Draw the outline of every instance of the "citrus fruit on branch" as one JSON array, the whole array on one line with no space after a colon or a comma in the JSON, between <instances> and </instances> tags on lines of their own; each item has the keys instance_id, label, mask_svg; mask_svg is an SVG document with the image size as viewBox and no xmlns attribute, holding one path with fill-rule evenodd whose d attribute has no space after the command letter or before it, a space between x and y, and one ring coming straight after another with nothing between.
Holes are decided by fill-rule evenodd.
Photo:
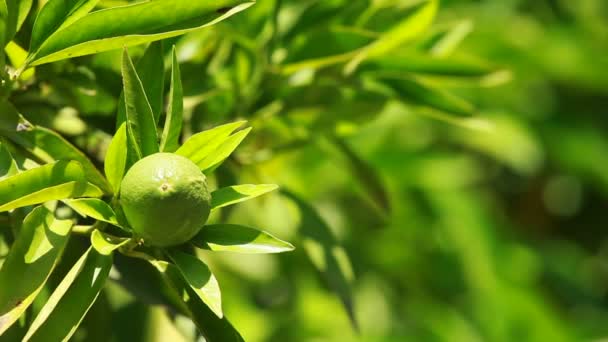
<instances>
[{"instance_id":1,"label":"citrus fruit on branch","mask_svg":"<svg viewBox=\"0 0 608 342\"><path fill-rule=\"evenodd\" d=\"M205 176L195 163L186 158L172 153L156 153L138 161L127 172L122 182L120 192L120 203L126 218L135 233L141 237L146 245L162 247L177 245L188 241L198 233L207 220L210 212L210 197Z\"/></svg>"}]
</instances>

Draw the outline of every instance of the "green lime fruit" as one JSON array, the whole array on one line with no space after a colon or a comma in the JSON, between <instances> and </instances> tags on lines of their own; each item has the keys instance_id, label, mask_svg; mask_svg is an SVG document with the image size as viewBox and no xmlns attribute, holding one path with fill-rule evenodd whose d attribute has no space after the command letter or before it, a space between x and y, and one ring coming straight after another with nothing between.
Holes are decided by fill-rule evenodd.
<instances>
[{"instance_id":1,"label":"green lime fruit","mask_svg":"<svg viewBox=\"0 0 608 342\"><path fill-rule=\"evenodd\" d=\"M207 186L206 177L194 163L185 157L169 153L156 153L138 161L127 172L122 182L120 192L120 203L126 218L133 230L144 240L144 244L152 246L164 247L177 245L188 241L198 233L208 218L210 211L210 196Z\"/></svg>"}]
</instances>

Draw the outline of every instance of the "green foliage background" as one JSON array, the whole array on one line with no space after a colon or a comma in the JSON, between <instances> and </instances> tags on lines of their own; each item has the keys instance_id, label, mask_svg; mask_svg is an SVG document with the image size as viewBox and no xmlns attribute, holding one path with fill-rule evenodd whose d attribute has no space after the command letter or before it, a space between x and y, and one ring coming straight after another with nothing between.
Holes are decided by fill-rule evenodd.
<instances>
[{"instance_id":1,"label":"green foliage background","mask_svg":"<svg viewBox=\"0 0 608 342\"><path fill-rule=\"evenodd\" d=\"M602 0L487 0L481 1L443 0L431 25L430 2L401 0L259 0L255 5L216 25L164 40L165 83L169 85L172 44L180 64L184 95L184 137L225 123L246 119L253 130L231 158L213 173L215 187L241 183L277 183L282 190L221 211L213 219L217 222L258 226L296 246L295 252L278 255L240 255L200 252L222 286L224 312L246 341L563 341L598 340L608 335L606 214L608 193L608 57L608 3ZM121 89L121 49L36 66L34 76L27 69L8 99L30 122L57 131L87 154L100 169L116 125ZM72 339L76 341L186 341L195 339L194 326L148 289L151 280L136 259L117 257L108 283ZM88 245L73 236L56 273L65 274ZM14 238L7 215L0 213L0 258L6 255ZM34 16L30 14L13 41L27 48ZM55 275L31 307L38 311L61 276ZM29 315L9 331L16 341L33 317ZM144 54L146 44L128 48L135 62ZM124 5L123 1L100 1L97 8ZM18 49L7 51L9 65L18 58ZM142 274L119 273L121 269L140 268ZM159 78L164 75L146 74L141 79Z\"/></svg>"}]
</instances>

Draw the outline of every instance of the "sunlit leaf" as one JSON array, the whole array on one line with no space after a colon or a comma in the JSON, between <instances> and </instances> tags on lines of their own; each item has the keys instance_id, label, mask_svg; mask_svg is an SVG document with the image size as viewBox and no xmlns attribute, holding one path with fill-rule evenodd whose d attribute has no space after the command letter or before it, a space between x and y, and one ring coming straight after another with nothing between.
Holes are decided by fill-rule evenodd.
<instances>
[{"instance_id":1,"label":"sunlit leaf","mask_svg":"<svg viewBox=\"0 0 608 342\"><path fill-rule=\"evenodd\" d=\"M87 312L93 304L106 281L112 265L112 255L106 255L97 251L94 247L90 247L87 251L76 263L57 287L34 320L23 341L67 341L74 333Z\"/></svg>"},{"instance_id":2,"label":"sunlit leaf","mask_svg":"<svg viewBox=\"0 0 608 342\"><path fill-rule=\"evenodd\" d=\"M91 13L76 21L69 26L51 35L30 58L30 64L34 65L135 45L176 36L203 27L214 24L239 12L254 4L243 0L225 0L210 2L195 2L182 0L172 1L153 1L139 2L125 6L106 9Z\"/></svg>"},{"instance_id":3,"label":"sunlit leaf","mask_svg":"<svg viewBox=\"0 0 608 342\"><path fill-rule=\"evenodd\" d=\"M130 242L131 238L117 238L101 232L95 229L91 235L91 243L94 249L99 253L103 255L110 255L116 250Z\"/></svg>"},{"instance_id":4,"label":"sunlit leaf","mask_svg":"<svg viewBox=\"0 0 608 342\"><path fill-rule=\"evenodd\" d=\"M179 139L181 134L183 117L183 94L181 76L175 48L174 45L172 52L172 64L171 83L165 124L161 139L161 151L166 152L173 152L177 150L179 146Z\"/></svg>"},{"instance_id":5,"label":"sunlit leaf","mask_svg":"<svg viewBox=\"0 0 608 342\"><path fill-rule=\"evenodd\" d=\"M213 312L219 318L223 317L221 302L221 294L218 282L206 264L196 257L179 251L171 251L170 254L171 259L175 264L185 279L196 294Z\"/></svg>"},{"instance_id":6,"label":"sunlit leaf","mask_svg":"<svg viewBox=\"0 0 608 342\"><path fill-rule=\"evenodd\" d=\"M291 251L295 248L291 244L275 237L268 233L252 228L244 226L231 224L219 224L215 225L206 225L190 242L197 247L214 251L219 251L254 254L263 253L279 253Z\"/></svg>"},{"instance_id":7,"label":"sunlit leaf","mask_svg":"<svg viewBox=\"0 0 608 342\"><path fill-rule=\"evenodd\" d=\"M20 317L33 301L42 288L57 262L67 242L72 222L68 220L56 220L52 212L41 206L33 210L25 219L22 224L20 233L0 271L0 336Z\"/></svg>"},{"instance_id":8,"label":"sunlit leaf","mask_svg":"<svg viewBox=\"0 0 608 342\"><path fill-rule=\"evenodd\" d=\"M38 126L34 126L23 119L12 105L5 101L0 101L0 132L10 140L26 150L34 156L44 162L48 163L59 160L74 160L79 162L85 171L87 179L106 193L111 193L111 187L99 171L86 155L54 131Z\"/></svg>"},{"instance_id":9,"label":"sunlit leaf","mask_svg":"<svg viewBox=\"0 0 608 342\"><path fill-rule=\"evenodd\" d=\"M78 162L72 161L60 161L42 166L25 171L0 181L0 212L14 209L20 207L42 203L47 201L80 197L98 197L104 194L100 190L100 189L91 184L86 182L85 175L82 168Z\"/></svg>"},{"instance_id":10,"label":"sunlit leaf","mask_svg":"<svg viewBox=\"0 0 608 342\"><path fill-rule=\"evenodd\" d=\"M186 307L187 313L206 340L211 341L243 342L244 340L237 330L231 324L226 317L219 318L210 308L207 304L206 305L184 278L182 274L175 265L161 261L152 261L151 264L159 271L162 276L164 281L174 294L178 296Z\"/></svg>"},{"instance_id":11,"label":"sunlit leaf","mask_svg":"<svg viewBox=\"0 0 608 342\"><path fill-rule=\"evenodd\" d=\"M189 138L175 153L183 156L191 160L196 164L198 164L203 161L209 156L229 137L232 132L244 124L246 121L241 121L219 126L196 134Z\"/></svg>"},{"instance_id":12,"label":"sunlit leaf","mask_svg":"<svg viewBox=\"0 0 608 342\"><path fill-rule=\"evenodd\" d=\"M256 185L252 184L239 185L226 187L213 191L211 195L212 200L211 201L212 209L216 209L251 199L262 195L277 189L279 186L272 184L260 184Z\"/></svg>"},{"instance_id":13,"label":"sunlit leaf","mask_svg":"<svg viewBox=\"0 0 608 342\"><path fill-rule=\"evenodd\" d=\"M161 40L150 44L143 55L136 63L135 68L137 74L141 81L145 93L155 118L155 122L159 122L160 114L162 110L164 94L164 63L163 44ZM121 92L118 104L118 108L116 117L117 127L126 121L126 109L125 105L124 92Z\"/></svg>"},{"instance_id":14,"label":"sunlit leaf","mask_svg":"<svg viewBox=\"0 0 608 342\"><path fill-rule=\"evenodd\" d=\"M208 173L212 171L220 165L223 161L229 157L232 153L240 144L245 138L251 130L251 127L245 129L233 134L227 138L212 152L205 158L200 161L196 163L202 171Z\"/></svg>"},{"instance_id":15,"label":"sunlit leaf","mask_svg":"<svg viewBox=\"0 0 608 342\"><path fill-rule=\"evenodd\" d=\"M108 181L111 185L114 193L118 193L122 179L126 171L127 157L127 132L126 123L123 123L115 134L107 150L105 158L104 167L105 173Z\"/></svg>"},{"instance_id":16,"label":"sunlit leaf","mask_svg":"<svg viewBox=\"0 0 608 342\"><path fill-rule=\"evenodd\" d=\"M140 159L144 157L155 153L159 151L155 119L146 94L140 79L130 58L126 49L123 51L122 66L123 87L125 103L127 124L127 132Z\"/></svg>"},{"instance_id":17,"label":"sunlit leaf","mask_svg":"<svg viewBox=\"0 0 608 342\"><path fill-rule=\"evenodd\" d=\"M99 0L79 0L75 1L61 0L49 0L42 8L39 12L32 30L32 35L30 43L30 51L36 51L45 40L55 32L63 29L84 16L93 9Z\"/></svg>"},{"instance_id":18,"label":"sunlit leaf","mask_svg":"<svg viewBox=\"0 0 608 342\"><path fill-rule=\"evenodd\" d=\"M18 167L11 154L4 144L0 140L0 181L6 178L14 175L18 173Z\"/></svg>"},{"instance_id":19,"label":"sunlit leaf","mask_svg":"<svg viewBox=\"0 0 608 342\"><path fill-rule=\"evenodd\" d=\"M410 41L417 38L429 28L434 18L438 8L438 0L429 0L415 7L411 14L398 23L389 30L383 33L382 36L372 43L361 49L358 53L345 67L345 71L348 75L355 70L361 62L368 58L372 58L382 56L390 53L397 48Z\"/></svg>"},{"instance_id":20,"label":"sunlit leaf","mask_svg":"<svg viewBox=\"0 0 608 342\"><path fill-rule=\"evenodd\" d=\"M85 217L90 217L100 221L106 222L120 227L116 215L111 207L107 203L100 199L90 198L83 198L81 199L64 200L63 202L74 210L79 214Z\"/></svg>"}]
</instances>

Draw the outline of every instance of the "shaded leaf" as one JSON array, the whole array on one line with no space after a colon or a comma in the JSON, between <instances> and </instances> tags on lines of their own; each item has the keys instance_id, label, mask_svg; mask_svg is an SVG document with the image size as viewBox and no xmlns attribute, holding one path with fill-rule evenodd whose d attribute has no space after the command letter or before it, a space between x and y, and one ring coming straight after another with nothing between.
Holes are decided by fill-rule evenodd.
<instances>
[{"instance_id":1,"label":"shaded leaf","mask_svg":"<svg viewBox=\"0 0 608 342\"><path fill-rule=\"evenodd\" d=\"M295 248L291 244L275 237L268 233L252 228L244 226L231 224L219 224L215 225L205 225L202 229L190 242L197 247L214 251L220 251L255 254L262 253L279 253L291 251Z\"/></svg>"},{"instance_id":2,"label":"shaded leaf","mask_svg":"<svg viewBox=\"0 0 608 342\"><path fill-rule=\"evenodd\" d=\"M162 134L160 150L164 152L173 152L177 150L179 146L179 140L182 128L183 114L183 96L181 76L175 48L174 45L172 52L172 67L170 91L166 117L165 126Z\"/></svg>"},{"instance_id":3,"label":"shaded leaf","mask_svg":"<svg viewBox=\"0 0 608 342\"><path fill-rule=\"evenodd\" d=\"M211 310L217 317L222 318L223 314L221 304L221 294L218 282L206 264L196 257L179 251L171 251L169 255L185 279L196 294Z\"/></svg>"},{"instance_id":4,"label":"shaded leaf","mask_svg":"<svg viewBox=\"0 0 608 342\"><path fill-rule=\"evenodd\" d=\"M98 197L103 195L100 189L86 182L85 175L82 168L78 162L72 161L60 161L42 166L25 171L0 181L0 212L14 209L20 207L37 204L52 200L80 197Z\"/></svg>"},{"instance_id":5,"label":"shaded leaf","mask_svg":"<svg viewBox=\"0 0 608 342\"><path fill-rule=\"evenodd\" d=\"M304 249L308 257L317 269L332 291L336 293L343 303L344 306L354 327L358 329L358 324L354 314L354 305L350 283L353 277L349 259L344 249L337 241L329 227L316 211L316 210L296 195L283 189L282 193L296 204L301 214L299 229Z\"/></svg>"},{"instance_id":6,"label":"shaded leaf","mask_svg":"<svg viewBox=\"0 0 608 342\"><path fill-rule=\"evenodd\" d=\"M56 220L52 212L42 206L35 208L24 220L18 238L12 246L9 254L0 271L0 336L20 317L33 301L45 283L55 266L67 242L72 224L70 220Z\"/></svg>"},{"instance_id":7,"label":"shaded leaf","mask_svg":"<svg viewBox=\"0 0 608 342\"><path fill-rule=\"evenodd\" d=\"M257 185L249 184L239 185L226 187L213 191L211 195L211 203L212 209L216 209L251 199L262 195L277 189L278 186L274 184L261 184Z\"/></svg>"},{"instance_id":8,"label":"shaded leaf","mask_svg":"<svg viewBox=\"0 0 608 342\"><path fill-rule=\"evenodd\" d=\"M104 255L97 251L94 247L90 247L71 269L55 290L34 320L23 341L65 341L69 340L88 311L95 301L107 278L112 265L112 255Z\"/></svg>"},{"instance_id":9,"label":"shaded leaf","mask_svg":"<svg viewBox=\"0 0 608 342\"><path fill-rule=\"evenodd\" d=\"M75 1L63 0L51 0L46 2L37 15L32 31L30 46L30 51L36 51L45 40L55 32L60 30L68 26L75 21L81 18L94 8L99 0L79 0Z\"/></svg>"},{"instance_id":10,"label":"shaded leaf","mask_svg":"<svg viewBox=\"0 0 608 342\"><path fill-rule=\"evenodd\" d=\"M140 79L130 58L126 49L123 51L122 64L123 87L127 122L127 133L133 143L134 147L139 159L158 152L159 148L157 137L156 126L152 110Z\"/></svg>"},{"instance_id":11,"label":"shaded leaf","mask_svg":"<svg viewBox=\"0 0 608 342\"><path fill-rule=\"evenodd\" d=\"M382 212L383 215L387 215L390 211L389 197L379 175L373 167L360 157L352 149L344 140L338 137L332 137L330 140L333 145L336 146L342 157L346 160L349 170L354 177L361 185L365 191L365 195L370 197L374 205L378 207Z\"/></svg>"},{"instance_id":12,"label":"shaded leaf","mask_svg":"<svg viewBox=\"0 0 608 342\"><path fill-rule=\"evenodd\" d=\"M111 184L113 192L117 194L119 190L123 177L126 171L127 157L127 132L126 123L123 123L116 132L107 150L104 164L104 168L107 180Z\"/></svg>"},{"instance_id":13,"label":"shaded leaf","mask_svg":"<svg viewBox=\"0 0 608 342\"><path fill-rule=\"evenodd\" d=\"M246 121L241 121L219 126L196 134L190 137L175 153L191 160L196 164L202 161L212 153L229 137L232 132L244 124Z\"/></svg>"},{"instance_id":14,"label":"shaded leaf","mask_svg":"<svg viewBox=\"0 0 608 342\"><path fill-rule=\"evenodd\" d=\"M136 3L93 12L78 20L71 25L51 35L38 50L33 53L30 59L32 65L42 64L68 58L101 52L130 46L177 36L196 29L214 24L239 12L250 6L254 3L242 0L223 0L211 2L195 2L183 0L171 1L149 1ZM225 8L231 8L224 12Z\"/></svg>"},{"instance_id":15,"label":"shaded leaf","mask_svg":"<svg viewBox=\"0 0 608 342\"><path fill-rule=\"evenodd\" d=\"M442 90L435 89L412 78L402 75L397 76L382 76L377 79L394 91L396 96L406 102L412 102L416 104L427 106L447 112L464 116L470 116L474 114L475 108L472 104L463 99Z\"/></svg>"}]
</instances>

